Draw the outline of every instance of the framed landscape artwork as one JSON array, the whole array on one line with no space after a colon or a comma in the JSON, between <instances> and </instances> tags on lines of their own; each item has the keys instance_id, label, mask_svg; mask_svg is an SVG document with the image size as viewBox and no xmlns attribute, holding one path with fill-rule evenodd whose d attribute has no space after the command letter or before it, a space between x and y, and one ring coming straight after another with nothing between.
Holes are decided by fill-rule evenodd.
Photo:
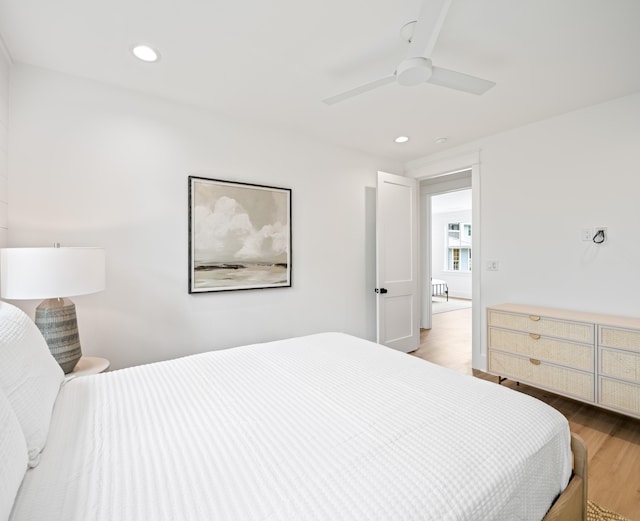
<instances>
[{"instance_id":1,"label":"framed landscape artwork","mask_svg":"<svg viewBox=\"0 0 640 521\"><path fill-rule=\"evenodd\" d=\"M287 189L189 176L189 293L216 292L221 291L283 287L291 287L291 190Z\"/></svg>"}]
</instances>

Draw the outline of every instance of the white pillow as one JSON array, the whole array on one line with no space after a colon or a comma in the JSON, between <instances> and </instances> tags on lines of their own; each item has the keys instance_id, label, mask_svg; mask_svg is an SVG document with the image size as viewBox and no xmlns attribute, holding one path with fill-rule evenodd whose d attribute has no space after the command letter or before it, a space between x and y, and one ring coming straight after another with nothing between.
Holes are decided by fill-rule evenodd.
<instances>
[{"instance_id":1,"label":"white pillow","mask_svg":"<svg viewBox=\"0 0 640 521\"><path fill-rule=\"evenodd\" d=\"M27 469L27 463L28 459L26 443L20 426L13 410L8 400L2 391L0 391L0 521L8 521L16 495Z\"/></svg>"},{"instance_id":2,"label":"white pillow","mask_svg":"<svg viewBox=\"0 0 640 521\"><path fill-rule=\"evenodd\" d=\"M28 449L30 467L36 466L47 438L52 411L64 374L61 368L52 356L44 339L36 325L22 310L5 302L0 302L0 387L11 405L21 427Z\"/></svg>"}]
</instances>

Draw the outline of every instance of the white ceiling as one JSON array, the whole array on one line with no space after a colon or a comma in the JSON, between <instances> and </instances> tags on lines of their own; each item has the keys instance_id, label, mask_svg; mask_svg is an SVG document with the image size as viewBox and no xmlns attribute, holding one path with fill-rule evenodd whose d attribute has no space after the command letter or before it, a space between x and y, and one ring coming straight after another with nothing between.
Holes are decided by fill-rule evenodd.
<instances>
[{"instance_id":1,"label":"white ceiling","mask_svg":"<svg viewBox=\"0 0 640 521\"><path fill-rule=\"evenodd\" d=\"M405 54L408 45L399 37L400 26L416 18L421 0L266 0L225 1L215 0L0 0L0 32L13 60L105 82L305 134L326 141L404 162L484 136L596 103L640 91L640 0L453 0L432 57L434 64L498 82L496 86L481 97L427 84L407 88L392 84L331 107L320 100L392 73ZM162 59L156 64L139 63L129 52L134 43L145 42L159 49ZM412 137L410 142L399 146L392 141L400 133ZM448 137L446 144L435 144L437 137Z\"/></svg>"}]
</instances>

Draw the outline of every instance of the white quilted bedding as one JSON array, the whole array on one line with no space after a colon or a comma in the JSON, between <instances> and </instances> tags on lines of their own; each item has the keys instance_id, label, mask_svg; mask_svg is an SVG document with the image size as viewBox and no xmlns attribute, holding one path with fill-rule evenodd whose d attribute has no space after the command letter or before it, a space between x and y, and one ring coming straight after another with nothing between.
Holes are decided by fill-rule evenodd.
<instances>
[{"instance_id":1,"label":"white quilted bedding","mask_svg":"<svg viewBox=\"0 0 640 521\"><path fill-rule=\"evenodd\" d=\"M292 521L539 520L569 480L571 463L569 430L566 420L552 408L525 395L436 366L410 356L344 334L330 333L209 353L72 380L63 385L54 410L50 435L38 467L28 471L13 509L11 521L215 521L284 520Z\"/></svg>"}]
</instances>

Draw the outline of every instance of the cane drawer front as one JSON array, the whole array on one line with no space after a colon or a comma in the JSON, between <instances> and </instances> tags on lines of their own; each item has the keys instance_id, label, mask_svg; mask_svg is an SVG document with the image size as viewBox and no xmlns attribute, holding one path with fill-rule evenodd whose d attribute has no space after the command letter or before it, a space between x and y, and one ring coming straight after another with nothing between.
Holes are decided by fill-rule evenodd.
<instances>
[{"instance_id":1,"label":"cane drawer front","mask_svg":"<svg viewBox=\"0 0 640 521\"><path fill-rule=\"evenodd\" d=\"M598 403L603 406L609 407L640 418L640 385L608 378L600 376L599 379L599 395Z\"/></svg>"},{"instance_id":2,"label":"cane drawer front","mask_svg":"<svg viewBox=\"0 0 640 521\"><path fill-rule=\"evenodd\" d=\"M634 330L604 326L599 326L599 345L602 346L618 348L640 353L640 330Z\"/></svg>"},{"instance_id":3,"label":"cane drawer front","mask_svg":"<svg viewBox=\"0 0 640 521\"><path fill-rule=\"evenodd\" d=\"M488 325L503 328L548 336L590 344L594 343L594 331L595 327L593 323L587 323L557 319L547 317L533 314L529 315L527 314L499 311L488 309Z\"/></svg>"},{"instance_id":4,"label":"cane drawer front","mask_svg":"<svg viewBox=\"0 0 640 521\"><path fill-rule=\"evenodd\" d=\"M540 360L502 352L491 349L489 353L489 372L503 376L518 381L541 387L586 401L594 402L594 374L544 362Z\"/></svg>"},{"instance_id":5,"label":"cane drawer front","mask_svg":"<svg viewBox=\"0 0 640 521\"><path fill-rule=\"evenodd\" d=\"M614 350L606 348L600 348L600 354L599 375L606 376L640 384L640 353L636 353L625 351Z\"/></svg>"},{"instance_id":6,"label":"cane drawer front","mask_svg":"<svg viewBox=\"0 0 640 521\"><path fill-rule=\"evenodd\" d=\"M594 371L594 346L590 344L584 344L562 340L551 337L547 337L534 333L527 333L497 328L489 327L488 337L489 341L489 348L555 363L590 372Z\"/></svg>"}]
</instances>

